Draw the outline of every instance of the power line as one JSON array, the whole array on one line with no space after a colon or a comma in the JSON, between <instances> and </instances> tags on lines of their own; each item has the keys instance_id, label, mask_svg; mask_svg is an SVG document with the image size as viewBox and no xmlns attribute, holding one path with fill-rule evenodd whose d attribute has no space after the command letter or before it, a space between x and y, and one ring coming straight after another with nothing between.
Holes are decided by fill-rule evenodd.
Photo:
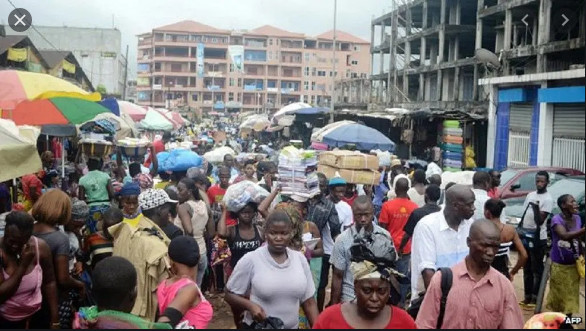
<instances>
[{"instance_id":1,"label":"power line","mask_svg":"<svg viewBox=\"0 0 586 331\"><path fill-rule=\"evenodd\" d=\"M59 50L57 51L61 50L55 46L38 30L36 28L32 23L32 19L31 21L31 25L30 25L46 42L55 50ZM15 9L19 11L17 12L21 15L23 15L23 14L14 4L11 0L7 0L12 6Z\"/></svg>"}]
</instances>

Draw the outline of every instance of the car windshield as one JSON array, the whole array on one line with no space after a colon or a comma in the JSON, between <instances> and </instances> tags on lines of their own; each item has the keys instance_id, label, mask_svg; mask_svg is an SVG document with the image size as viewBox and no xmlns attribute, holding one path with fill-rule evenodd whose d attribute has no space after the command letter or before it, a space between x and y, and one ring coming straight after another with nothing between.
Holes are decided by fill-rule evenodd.
<instances>
[{"instance_id":1,"label":"car windshield","mask_svg":"<svg viewBox=\"0 0 586 331\"><path fill-rule=\"evenodd\" d=\"M509 169L507 169L501 173L501 185L498 187L501 188L515 176L518 172L517 170Z\"/></svg>"}]
</instances>

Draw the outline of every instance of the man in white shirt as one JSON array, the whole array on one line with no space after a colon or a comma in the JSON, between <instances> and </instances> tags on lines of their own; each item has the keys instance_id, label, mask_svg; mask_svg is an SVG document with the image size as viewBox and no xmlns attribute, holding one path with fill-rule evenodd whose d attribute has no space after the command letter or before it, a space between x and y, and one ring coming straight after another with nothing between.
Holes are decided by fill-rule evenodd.
<instances>
[{"instance_id":1,"label":"man in white shirt","mask_svg":"<svg viewBox=\"0 0 586 331\"><path fill-rule=\"evenodd\" d=\"M475 209L474 204L475 199L474 194L469 188L463 185L455 185L446 191L446 203L444 208L438 212L427 215L418 222L415 228L412 241L411 264L411 303L418 297L427 287L436 270L442 267L451 267L463 260L469 252L467 240Z\"/></svg>"},{"instance_id":2,"label":"man in white shirt","mask_svg":"<svg viewBox=\"0 0 586 331\"><path fill-rule=\"evenodd\" d=\"M480 171L476 171L473 176L473 188L472 190L475 196L475 207L474 220L484 219L484 205L490 198L488 195L488 191L490 188L492 179L488 172Z\"/></svg>"},{"instance_id":3,"label":"man in white shirt","mask_svg":"<svg viewBox=\"0 0 586 331\"><path fill-rule=\"evenodd\" d=\"M526 198L524 204L524 214L522 228L536 231L533 239L521 238L528 253L528 259L524 267L524 286L525 298L522 304L528 308L535 308L536 299L544 269L544 257L547 246L547 221L552 211L554 204L553 198L547 191L547 187L549 183L549 173L545 171L539 171L536 175L536 191L529 193Z\"/></svg>"}]
</instances>

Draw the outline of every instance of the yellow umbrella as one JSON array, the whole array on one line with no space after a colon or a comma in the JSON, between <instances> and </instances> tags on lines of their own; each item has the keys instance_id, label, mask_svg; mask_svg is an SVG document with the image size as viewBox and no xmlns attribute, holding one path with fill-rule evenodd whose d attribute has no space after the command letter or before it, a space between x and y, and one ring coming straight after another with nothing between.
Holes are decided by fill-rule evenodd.
<instances>
[{"instance_id":1,"label":"yellow umbrella","mask_svg":"<svg viewBox=\"0 0 586 331\"><path fill-rule=\"evenodd\" d=\"M44 99L58 97L71 97L96 102L101 100L101 93L93 92L88 92L77 86L65 80L46 74L13 70L4 70L0 72L0 109L7 110L13 110L17 104L25 100Z\"/></svg>"}]
</instances>

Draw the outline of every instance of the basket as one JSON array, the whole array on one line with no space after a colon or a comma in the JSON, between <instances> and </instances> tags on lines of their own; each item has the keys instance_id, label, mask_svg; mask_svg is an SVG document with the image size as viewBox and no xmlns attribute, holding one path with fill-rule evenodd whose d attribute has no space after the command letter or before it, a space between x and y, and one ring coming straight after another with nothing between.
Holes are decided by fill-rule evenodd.
<instances>
[{"instance_id":1,"label":"basket","mask_svg":"<svg viewBox=\"0 0 586 331\"><path fill-rule=\"evenodd\" d=\"M90 157L102 158L103 157L109 156L112 152L113 145L104 143L96 142L81 142L80 145L82 153Z\"/></svg>"},{"instance_id":2,"label":"basket","mask_svg":"<svg viewBox=\"0 0 586 331\"><path fill-rule=\"evenodd\" d=\"M123 156L128 157L142 157L147 154L148 148L149 147L142 145L144 146L118 146Z\"/></svg>"}]
</instances>

